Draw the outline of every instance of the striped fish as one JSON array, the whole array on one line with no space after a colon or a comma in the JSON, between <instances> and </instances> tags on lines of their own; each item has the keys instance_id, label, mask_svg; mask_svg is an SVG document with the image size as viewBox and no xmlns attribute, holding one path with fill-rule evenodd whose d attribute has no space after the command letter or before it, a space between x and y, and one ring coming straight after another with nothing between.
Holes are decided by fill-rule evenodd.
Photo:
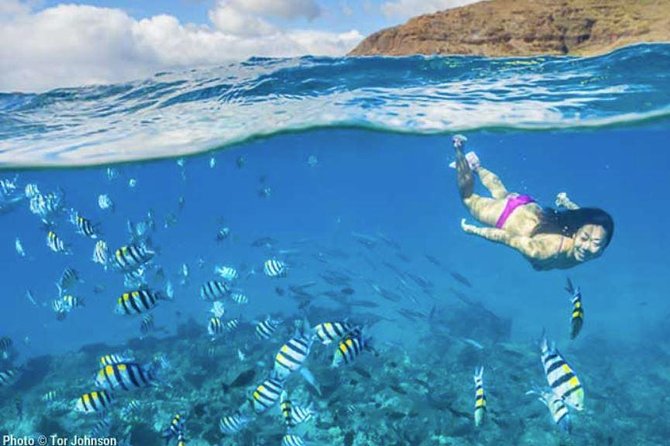
<instances>
[{"instance_id":1,"label":"striped fish","mask_svg":"<svg viewBox=\"0 0 670 446\"><path fill-rule=\"evenodd\" d=\"M0 387L6 387L10 386L15 383L19 379L19 375L17 371L13 369L8 369L0 372Z\"/></svg>"},{"instance_id":2,"label":"striped fish","mask_svg":"<svg viewBox=\"0 0 670 446\"><path fill-rule=\"evenodd\" d=\"M152 331L153 331L154 327L154 320L153 315L149 313L144 315L140 326L140 331L142 335L146 335Z\"/></svg>"},{"instance_id":3,"label":"striped fish","mask_svg":"<svg viewBox=\"0 0 670 446\"><path fill-rule=\"evenodd\" d=\"M70 250L59 236L55 232L50 230L47 234L46 244L53 252L60 253L70 254Z\"/></svg>"},{"instance_id":4,"label":"striped fish","mask_svg":"<svg viewBox=\"0 0 670 446\"><path fill-rule=\"evenodd\" d=\"M549 389L545 390L539 389L535 389L526 393L527 395L534 394L538 396L538 400L542 402L549 409L552 419L559 429L567 433L570 433L572 429L568 408L562 399Z\"/></svg>"},{"instance_id":5,"label":"striped fish","mask_svg":"<svg viewBox=\"0 0 670 446\"><path fill-rule=\"evenodd\" d=\"M95 245L92 257L93 262L101 265L106 268L108 263L109 255L109 250L107 244L104 240L98 240Z\"/></svg>"},{"instance_id":6,"label":"striped fish","mask_svg":"<svg viewBox=\"0 0 670 446\"><path fill-rule=\"evenodd\" d=\"M177 442L176 446L187 446L185 438L185 434L184 432L180 432L177 437Z\"/></svg>"},{"instance_id":7,"label":"striped fish","mask_svg":"<svg viewBox=\"0 0 670 446\"><path fill-rule=\"evenodd\" d=\"M249 417L242 416L238 411L232 415L228 416L224 416L220 419L219 424L220 431L224 434L229 435L236 434L246 426L251 420Z\"/></svg>"},{"instance_id":8,"label":"striped fish","mask_svg":"<svg viewBox=\"0 0 670 446\"><path fill-rule=\"evenodd\" d=\"M89 437L105 437L109 436L109 432L111 428L111 422L110 418L106 416L100 419L91 429L89 433Z\"/></svg>"},{"instance_id":9,"label":"striped fish","mask_svg":"<svg viewBox=\"0 0 670 446\"><path fill-rule=\"evenodd\" d=\"M253 407L257 414L263 413L276 404L280 397L283 389L283 382L276 379L270 378L261 383L254 391L251 398Z\"/></svg>"},{"instance_id":10,"label":"striped fish","mask_svg":"<svg viewBox=\"0 0 670 446\"><path fill-rule=\"evenodd\" d=\"M567 404L580 412L584 407L584 391L578 378L572 369L567 363L552 343L551 349L549 348L546 337L543 337L541 348L541 358L547 380L553 392Z\"/></svg>"},{"instance_id":11,"label":"striped fish","mask_svg":"<svg viewBox=\"0 0 670 446\"><path fill-rule=\"evenodd\" d=\"M41 399L43 400L41 401L47 402L47 403L55 401L56 397L57 397L57 393L55 390L51 390L44 394Z\"/></svg>"},{"instance_id":12,"label":"striped fish","mask_svg":"<svg viewBox=\"0 0 670 446\"><path fill-rule=\"evenodd\" d=\"M144 367L134 362L123 362L125 363L111 364L100 369L96 376L95 382L98 387L103 389L110 390L122 389L127 391L136 388L144 388L153 386L157 378L155 374L154 366Z\"/></svg>"},{"instance_id":13,"label":"striped fish","mask_svg":"<svg viewBox=\"0 0 670 446\"><path fill-rule=\"evenodd\" d=\"M210 318L207 329L210 336L215 337L222 334L224 330L224 324L221 318L215 316Z\"/></svg>"},{"instance_id":14,"label":"striped fish","mask_svg":"<svg viewBox=\"0 0 670 446\"><path fill-rule=\"evenodd\" d=\"M305 446L306 444L304 440L300 436L293 434L285 434L282 438L281 446Z\"/></svg>"},{"instance_id":15,"label":"striped fish","mask_svg":"<svg viewBox=\"0 0 670 446\"><path fill-rule=\"evenodd\" d=\"M111 198L106 194L102 194L98 196L98 205L100 209L105 210L109 210L113 213L115 206Z\"/></svg>"},{"instance_id":16,"label":"striped fish","mask_svg":"<svg viewBox=\"0 0 670 446\"><path fill-rule=\"evenodd\" d=\"M213 317L221 318L225 313L225 308L222 301L214 301L212 304L212 309L211 307L210 312L215 316Z\"/></svg>"},{"instance_id":17,"label":"striped fish","mask_svg":"<svg viewBox=\"0 0 670 446\"><path fill-rule=\"evenodd\" d=\"M248 303L248 298L245 294L239 293L234 293L230 296L232 300L238 304L242 305Z\"/></svg>"},{"instance_id":18,"label":"striped fish","mask_svg":"<svg viewBox=\"0 0 670 446\"><path fill-rule=\"evenodd\" d=\"M61 321L64 320L67 314L71 309L71 308L66 307L62 299L59 299L52 301L52 308L56 315L57 320Z\"/></svg>"},{"instance_id":19,"label":"striped fish","mask_svg":"<svg viewBox=\"0 0 670 446\"><path fill-rule=\"evenodd\" d=\"M256 336L260 339L269 339L275 332L282 321L273 319L269 315L266 319L260 322L256 325L255 330Z\"/></svg>"},{"instance_id":20,"label":"striped fish","mask_svg":"<svg viewBox=\"0 0 670 446\"><path fill-rule=\"evenodd\" d=\"M160 292L155 292L148 289L140 289L134 291L123 293L122 296L117 299L117 303L115 313L119 314L130 315L146 313L155 307L160 300L170 300Z\"/></svg>"},{"instance_id":21,"label":"striped fish","mask_svg":"<svg viewBox=\"0 0 670 446\"><path fill-rule=\"evenodd\" d=\"M297 425L310 420L310 419L316 415L316 412L312 409L311 405L306 407L299 406L294 404L292 407L292 414L293 424Z\"/></svg>"},{"instance_id":22,"label":"striped fish","mask_svg":"<svg viewBox=\"0 0 670 446\"><path fill-rule=\"evenodd\" d=\"M89 220L74 211L72 211L70 219L71 223L75 226L78 233L85 236L93 239L97 239L99 235L99 231L96 225L95 225Z\"/></svg>"},{"instance_id":23,"label":"striped fish","mask_svg":"<svg viewBox=\"0 0 670 446\"><path fill-rule=\"evenodd\" d=\"M302 334L293 337L285 344L281 347L275 357L273 373L273 377L277 379L284 380L292 373L299 370L309 355L313 341L313 337Z\"/></svg>"},{"instance_id":24,"label":"striped fish","mask_svg":"<svg viewBox=\"0 0 670 446\"><path fill-rule=\"evenodd\" d=\"M338 367L343 364L349 364L355 360L364 350L369 349L369 339L364 338L360 330L355 330L354 332L349 334L338 343L338 348L335 352L331 367Z\"/></svg>"},{"instance_id":25,"label":"striped fish","mask_svg":"<svg viewBox=\"0 0 670 446\"><path fill-rule=\"evenodd\" d=\"M83 413L100 413L106 411L112 403L113 399L112 394L105 390L95 391L83 394L76 402L75 411Z\"/></svg>"},{"instance_id":26,"label":"striped fish","mask_svg":"<svg viewBox=\"0 0 670 446\"><path fill-rule=\"evenodd\" d=\"M70 311L75 308L85 306L84 298L77 297L70 294L62 296L63 307L66 311Z\"/></svg>"},{"instance_id":27,"label":"striped fish","mask_svg":"<svg viewBox=\"0 0 670 446\"><path fill-rule=\"evenodd\" d=\"M328 322L319 324L314 327L314 333L316 337L323 345L327 345L335 341L338 341L348 334L356 328L345 320L340 322Z\"/></svg>"},{"instance_id":28,"label":"striped fish","mask_svg":"<svg viewBox=\"0 0 670 446\"><path fill-rule=\"evenodd\" d=\"M115 267L120 270L126 272L132 271L137 269L151 260L154 256L155 252L151 250L145 245L141 243L137 244L133 244L122 246L116 250L113 259Z\"/></svg>"},{"instance_id":29,"label":"striped fish","mask_svg":"<svg viewBox=\"0 0 670 446\"><path fill-rule=\"evenodd\" d=\"M572 307L571 328L571 339L575 339L582 329L584 318L584 312L582 304L582 297L580 287L574 287L570 279L568 277L567 282L566 291L571 294L573 309Z\"/></svg>"},{"instance_id":30,"label":"striped fish","mask_svg":"<svg viewBox=\"0 0 670 446\"><path fill-rule=\"evenodd\" d=\"M287 428L291 428L295 426L293 415L292 402L288 398L288 393L284 389L280 396L280 408L284 421L284 423Z\"/></svg>"},{"instance_id":31,"label":"striped fish","mask_svg":"<svg viewBox=\"0 0 670 446\"><path fill-rule=\"evenodd\" d=\"M11 338L7 336L3 336L0 340L0 352L5 352L9 351L9 350L13 344L13 342Z\"/></svg>"},{"instance_id":32,"label":"striped fish","mask_svg":"<svg viewBox=\"0 0 670 446\"><path fill-rule=\"evenodd\" d=\"M61 294L65 291L73 287L73 286L81 281L78 272L74 269L68 266L63 272L57 284L59 290L59 294Z\"/></svg>"},{"instance_id":33,"label":"striped fish","mask_svg":"<svg viewBox=\"0 0 670 446\"><path fill-rule=\"evenodd\" d=\"M239 276L239 274L235 268L228 266L217 266L214 270L217 275L221 276L225 280L229 282L236 280Z\"/></svg>"},{"instance_id":34,"label":"striped fish","mask_svg":"<svg viewBox=\"0 0 670 446\"><path fill-rule=\"evenodd\" d=\"M200 288L200 295L202 299L210 301L219 300L227 296L230 292L230 288L226 283L218 281L208 281Z\"/></svg>"},{"instance_id":35,"label":"striped fish","mask_svg":"<svg viewBox=\"0 0 670 446\"><path fill-rule=\"evenodd\" d=\"M479 367L481 368L476 369L474 374L475 390L475 406L474 415L475 425L479 426L483 423L486 411L486 398L483 385L483 373L484 367Z\"/></svg>"},{"instance_id":36,"label":"striped fish","mask_svg":"<svg viewBox=\"0 0 670 446\"><path fill-rule=\"evenodd\" d=\"M25 196L29 199L33 199L32 198L40 193L39 189L37 185L33 183L30 183L25 186L24 191Z\"/></svg>"},{"instance_id":37,"label":"striped fish","mask_svg":"<svg viewBox=\"0 0 670 446\"><path fill-rule=\"evenodd\" d=\"M169 442L173 438L178 438L180 434L183 434L185 425L184 419L180 414L176 414L172 419L169 426L162 432L162 438Z\"/></svg>"},{"instance_id":38,"label":"striped fish","mask_svg":"<svg viewBox=\"0 0 670 446\"><path fill-rule=\"evenodd\" d=\"M224 326L225 331L230 332L234 331L239 325L240 321L237 317L226 322L225 327Z\"/></svg>"},{"instance_id":39,"label":"striped fish","mask_svg":"<svg viewBox=\"0 0 670 446\"><path fill-rule=\"evenodd\" d=\"M37 194L30 199L29 208L32 213L40 217L43 222L47 224L52 224L51 219L57 214L61 212L63 205L62 195L55 193L49 193L47 194Z\"/></svg>"},{"instance_id":40,"label":"striped fish","mask_svg":"<svg viewBox=\"0 0 670 446\"><path fill-rule=\"evenodd\" d=\"M134 359L130 355L126 354L106 354L108 355L101 356L99 360L99 365L102 367L109 365L122 363L131 361Z\"/></svg>"},{"instance_id":41,"label":"striped fish","mask_svg":"<svg viewBox=\"0 0 670 446\"><path fill-rule=\"evenodd\" d=\"M263 269L265 275L272 278L282 277L286 275L286 271L287 269L285 263L276 259L269 259L264 262Z\"/></svg>"}]
</instances>

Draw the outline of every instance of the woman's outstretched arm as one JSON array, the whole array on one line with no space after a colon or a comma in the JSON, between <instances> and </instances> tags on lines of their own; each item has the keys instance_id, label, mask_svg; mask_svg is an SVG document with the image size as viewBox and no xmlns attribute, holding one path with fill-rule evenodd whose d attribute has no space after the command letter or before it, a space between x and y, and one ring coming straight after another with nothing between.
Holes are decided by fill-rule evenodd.
<instances>
[{"instance_id":1,"label":"woman's outstretched arm","mask_svg":"<svg viewBox=\"0 0 670 446\"><path fill-rule=\"evenodd\" d=\"M466 223L466 219L462 219L461 224L462 229L467 233L477 235L491 241L503 244L517 250L525 256L531 258L540 258L540 247L531 237L512 235L503 229L487 227L480 227Z\"/></svg>"}]
</instances>

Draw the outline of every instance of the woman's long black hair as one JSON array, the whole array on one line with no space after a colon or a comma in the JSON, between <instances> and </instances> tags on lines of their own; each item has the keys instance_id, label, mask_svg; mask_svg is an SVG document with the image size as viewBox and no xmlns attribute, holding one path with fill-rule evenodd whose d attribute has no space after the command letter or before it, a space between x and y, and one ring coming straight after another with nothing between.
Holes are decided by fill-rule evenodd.
<instances>
[{"instance_id":1,"label":"woman's long black hair","mask_svg":"<svg viewBox=\"0 0 670 446\"><path fill-rule=\"evenodd\" d=\"M551 208L544 208L542 211L540 222L533 234L559 234L567 237L571 237L583 226L589 224L602 226L606 232L606 238L603 244L603 249L608 246L612 238L614 230L614 223L612 217L606 212L598 208L581 208L573 210L563 210L559 211Z\"/></svg>"}]
</instances>

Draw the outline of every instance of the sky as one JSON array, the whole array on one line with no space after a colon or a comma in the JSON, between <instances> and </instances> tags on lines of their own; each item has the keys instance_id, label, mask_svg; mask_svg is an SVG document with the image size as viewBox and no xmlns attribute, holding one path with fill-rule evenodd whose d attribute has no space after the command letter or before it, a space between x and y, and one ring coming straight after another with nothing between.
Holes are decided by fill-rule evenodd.
<instances>
[{"instance_id":1,"label":"sky","mask_svg":"<svg viewBox=\"0 0 670 446\"><path fill-rule=\"evenodd\" d=\"M414 16L469 4L478 0L173 0L153 1L131 0L90 0L78 3L67 3L50 0L0 0L0 92L37 92L63 87L113 83L146 78L159 71L183 69L246 59L252 56L289 57L308 55L343 56L368 35L380 29L400 24Z\"/></svg>"}]
</instances>

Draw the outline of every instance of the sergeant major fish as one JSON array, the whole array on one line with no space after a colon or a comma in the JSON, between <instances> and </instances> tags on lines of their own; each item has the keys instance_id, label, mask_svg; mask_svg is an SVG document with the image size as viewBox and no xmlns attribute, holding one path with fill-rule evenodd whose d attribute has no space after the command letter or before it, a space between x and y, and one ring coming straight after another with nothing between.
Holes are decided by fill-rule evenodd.
<instances>
[{"instance_id":1,"label":"sergeant major fish","mask_svg":"<svg viewBox=\"0 0 670 446\"><path fill-rule=\"evenodd\" d=\"M271 378L266 380L257 387L252 394L251 401L254 409L257 414L263 413L276 404L280 397L284 387L282 381Z\"/></svg>"},{"instance_id":2,"label":"sergeant major fish","mask_svg":"<svg viewBox=\"0 0 670 446\"><path fill-rule=\"evenodd\" d=\"M275 356L275 362L272 376L277 379L284 380L292 373L299 370L309 355L314 338L304 332L299 334L298 333L285 344L280 349Z\"/></svg>"},{"instance_id":3,"label":"sergeant major fish","mask_svg":"<svg viewBox=\"0 0 670 446\"><path fill-rule=\"evenodd\" d=\"M146 366L142 366L135 362L123 362L121 363L111 364L107 365L99 370L96 376L95 383L99 388L107 390L116 390L121 389L127 391L136 388L145 388L155 385L157 378L157 372L160 366L155 363Z\"/></svg>"},{"instance_id":4,"label":"sergeant major fish","mask_svg":"<svg viewBox=\"0 0 670 446\"><path fill-rule=\"evenodd\" d=\"M270 339L282 321L280 320L272 319L269 315L266 319L260 322L256 325L255 330L256 336L260 339Z\"/></svg>"},{"instance_id":5,"label":"sergeant major fish","mask_svg":"<svg viewBox=\"0 0 670 446\"><path fill-rule=\"evenodd\" d=\"M57 253L72 254L69 248L63 241L54 231L50 230L47 234L46 244L52 251Z\"/></svg>"},{"instance_id":6,"label":"sergeant major fish","mask_svg":"<svg viewBox=\"0 0 670 446\"><path fill-rule=\"evenodd\" d=\"M572 307L571 328L571 339L575 339L582 329L584 318L584 312L582 304L582 297L580 287L574 287L569 277L567 280L566 291L571 294L573 309Z\"/></svg>"},{"instance_id":7,"label":"sergeant major fish","mask_svg":"<svg viewBox=\"0 0 670 446\"><path fill-rule=\"evenodd\" d=\"M251 421L251 418L241 415L238 411L232 415L224 416L220 419L219 424L220 431L224 434L230 435L238 433L241 430Z\"/></svg>"},{"instance_id":8,"label":"sergeant major fish","mask_svg":"<svg viewBox=\"0 0 670 446\"><path fill-rule=\"evenodd\" d=\"M264 262L263 269L265 275L271 278L285 277L287 268L285 263L276 259L269 259Z\"/></svg>"},{"instance_id":9,"label":"sergeant major fish","mask_svg":"<svg viewBox=\"0 0 670 446\"><path fill-rule=\"evenodd\" d=\"M354 330L355 327L345 320L346 321L320 323L314 327L314 336L324 345L328 345L334 341L338 341L346 335Z\"/></svg>"},{"instance_id":10,"label":"sergeant major fish","mask_svg":"<svg viewBox=\"0 0 670 446\"><path fill-rule=\"evenodd\" d=\"M114 312L118 314L130 315L146 313L157 305L160 300L169 300L169 298L161 293L152 291L148 289L141 289L124 293L117 300L117 304Z\"/></svg>"},{"instance_id":11,"label":"sergeant major fish","mask_svg":"<svg viewBox=\"0 0 670 446\"><path fill-rule=\"evenodd\" d=\"M143 243L134 243L129 245L123 246L116 250L113 258L114 266L118 269L125 272L134 271L151 260L156 253L150 249Z\"/></svg>"},{"instance_id":12,"label":"sergeant major fish","mask_svg":"<svg viewBox=\"0 0 670 446\"><path fill-rule=\"evenodd\" d=\"M102 390L83 394L81 397L77 399L75 406L75 411L83 413L100 413L106 411L112 403L113 399L112 394L106 390Z\"/></svg>"},{"instance_id":13,"label":"sergeant major fish","mask_svg":"<svg viewBox=\"0 0 670 446\"><path fill-rule=\"evenodd\" d=\"M334 355L331 367L338 367L343 364L349 364L355 360L364 350L371 350L370 342L369 338L364 337L361 330L355 330L340 341Z\"/></svg>"},{"instance_id":14,"label":"sergeant major fish","mask_svg":"<svg viewBox=\"0 0 670 446\"><path fill-rule=\"evenodd\" d=\"M567 433L571 433L571 422L568 409L564 401L552 391L550 389L544 390L540 388L526 392L527 395L534 394L538 396L538 400L542 402L549 410L553 421L561 430Z\"/></svg>"},{"instance_id":15,"label":"sergeant major fish","mask_svg":"<svg viewBox=\"0 0 670 446\"><path fill-rule=\"evenodd\" d=\"M541 345L541 358L547 380L553 392L570 406L579 411L583 410L584 406L584 390L577 376L552 343L551 348L549 348L546 337L543 337Z\"/></svg>"},{"instance_id":16,"label":"sergeant major fish","mask_svg":"<svg viewBox=\"0 0 670 446\"><path fill-rule=\"evenodd\" d=\"M474 379L475 387L475 407L474 414L475 426L479 426L483 423L486 411L486 398L483 385L483 367L479 367L481 368L475 369Z\"/></svg>"},{"instance_id":17,"label":"sergeant major fish","mask_svg":"<svg viewBox=\"0 0 670 446\"><path fill-rule=\"evenodd\" d=\"M225 297L230 293L230 289L226 283L218 281L208 281L200 288L200 294L202 299L212 301L221 299Z\"/></svg>"}]
</instances>

